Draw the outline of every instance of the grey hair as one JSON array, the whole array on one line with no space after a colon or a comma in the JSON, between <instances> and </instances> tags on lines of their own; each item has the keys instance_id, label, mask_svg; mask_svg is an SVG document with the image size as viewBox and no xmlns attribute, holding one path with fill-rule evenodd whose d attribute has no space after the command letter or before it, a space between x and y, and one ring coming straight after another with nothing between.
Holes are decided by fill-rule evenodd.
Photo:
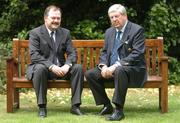
<instances>
[{"instance_id":1,"label":"grey hair","mask_svg":"<svg viewBox=\"0 0 180 123\"><path fill-rule=\"evenodd\" d=\"M119 12L123 15L127 15L127 14L126 10L124 6L120 4L114 4L111 6L110 7L108 11L108 14L112 12Z\"/></svg>"}]
</instances>

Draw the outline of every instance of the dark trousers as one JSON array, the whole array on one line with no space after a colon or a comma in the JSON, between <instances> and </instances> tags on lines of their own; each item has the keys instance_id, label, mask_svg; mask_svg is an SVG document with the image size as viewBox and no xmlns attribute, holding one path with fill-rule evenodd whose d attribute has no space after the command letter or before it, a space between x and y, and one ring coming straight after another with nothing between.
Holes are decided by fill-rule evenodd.
<instances>
[{"instance_id":1,"label":"dark trousers","mask_svg":"<svg viewBox=\"0 0 180 123\"><path fill-rule=\"evenodd\" d=\"M83 86L84 76L82 66L78 64L73 65L70 69L69 71L64 77L60 78L56 77L56 75L49 71L45 66L41 64L37 64L34 69L35 70L33 75L33 79L32 79L37 99L37 103L38 105L43 104L47 104L47 83L48 79L65 79L70 80L71 84L71 95L72 93L71 101L72 105L79 104L81 104L81 97Z\"/></svg>"},{"instance_id":2,"label":"dark trousers","mask_svg":"<svg viewBox=\"0 0 180 123\"><path fill-rule=\"evenodd\" d=\"M104 82L113 82L114 80L114 85L115 87L112 102L117 105L123 108L124 106L126 94L127 92L129 79L128 74L128 73L132 70L126 67L120 66L122 67L117 67L114 73L114 77L109 79L106 79L101 76L101 72L97 67L93 69L87 71L85 74L87 80L91 90L95 99L96 105L106 104L110 103L110 101L105 91Z\"/></svg>"}]
</instances>

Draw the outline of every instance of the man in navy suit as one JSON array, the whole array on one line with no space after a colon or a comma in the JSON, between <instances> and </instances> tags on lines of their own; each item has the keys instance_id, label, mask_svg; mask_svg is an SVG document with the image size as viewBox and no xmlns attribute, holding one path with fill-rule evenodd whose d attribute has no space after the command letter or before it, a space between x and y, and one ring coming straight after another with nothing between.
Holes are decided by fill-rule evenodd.
<instances>
[{"instance_id":1,"label":"man in navy suit","mask_svg":"<svg viewBox=\"0 0 180 123\"><path fill-rule=\"evenodd\" d=\"M112 114L106 119L112 121L121 120L125 117L123 111L125 100L126 95L128 87L142 87L147 78L145 58L144 56L145 50L145 42L144 29L140 26L136 24L129 21L127 15L125 7L120 4L114 4L109 8L108 13L112 26L106 30L105 35L105 40L103 49L100 58L100 62L96 68L90 70L85 73L88 83L95 99L96 105L104 105L104 107L100 110L99 115ZM114 82L114 86L115 86L113 95L112 102L115 106L114 112L110 101L105 91L104 83L105 81Z\"/></svg>"},{"instance_id":2,"label":"man in navy suit","mask_svg":"<svg viewBox=\"0 0 180 123\"><path fill-rule=\"evenodd\" d=\"M33 82L33 86L35 90L37 99L37 103L39 107L39 116L43 118L47 116L47 111L46 107L47 103L47 80L52 79L66 79L70 80L71 84L71 88L72 96L71 101L72 105L71 109L71 113L78 115L82 115L81 111L80 110L81 98L84 76L82 66L78 64L76 64L77 59L77 55L75 50L73 47L70 34L70 31L64 28L60 27L62 13L59 7L53 5L49 5L46 9L44 13L44 24L30 31L29 38L30 43L29 46L30 50L31 64L28 66L27 71L27 78ZM67 56L66 60L65 58L65 53Z\"/></svg>"}]
</instances>

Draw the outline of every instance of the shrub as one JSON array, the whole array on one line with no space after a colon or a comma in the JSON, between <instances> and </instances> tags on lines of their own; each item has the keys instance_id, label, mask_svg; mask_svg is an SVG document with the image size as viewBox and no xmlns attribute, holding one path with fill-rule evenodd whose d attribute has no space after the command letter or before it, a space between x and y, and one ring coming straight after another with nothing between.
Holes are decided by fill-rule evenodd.
<instances>
[{"instance_id":1,"label":"shrub","mask_svg":"<svg viewBox=\"0 0 180 123\"><path fill-rule=\"evenodd\" d=\"M176 16L178 15L178 11L170 5L169 5L164 2L160 2L160 3L155 4L151 9L148 14L148 17L146 21L147 26L146 27L147 32L146 34L147 38L156 38L160 36L162 36L164 39L164 49L166 53L168 52L168 48L171 46L177 46L178 43L180 43L179 31L180 23L180 16ZM180 81L180 75L179 77L180 71L180 62L175 58L171 58L170 56L169 65L169 83L172 84L179 83Z\"/></svg>"},{"instance_id":2,"label":"shrub","mask_svg":"<svg viewBox=\"0 0 180 123\"><path fill-rule=\"evenodd\" d=\"M72 33L72 37L75 39L102 39L103 37L103 32L101 30L97 29L97 25L98 23L97 21L89 20L85 20L78 22L78 25L74 26L74 27L71 32Z\"/></svg>"},{"instance_id":3,"label":"shrub","mask_svg":"<svg viewBox=\"0 0 180 123\"><path fill-rule=\"evenodd\" d=\"M169 47L172 45L176 46L178 42L179 43L180 43L180 39L178 29L179 31L180 23L180 16L177 16L178 14L172 6L165 3L166 2L161 2L159 3L158 3L153 6L148 14L147 23L148 27L146 28L147 32L146 34L148 38L155 38L159 36L160 36L164 37L165 45L165 51L167 52Z\"/></svg>"},{"instance_id":4,"label":"shrub","mask_svg":"<svg viewBox=\"0 0 180 123\"><path fill-rule=\"evenodd\" d=\"M180 73L180 60L179 62L176 58L170 57L169 62L169 83L172 84L180 84L180 75L179 77Z\"/></svg>"}]
</instances>

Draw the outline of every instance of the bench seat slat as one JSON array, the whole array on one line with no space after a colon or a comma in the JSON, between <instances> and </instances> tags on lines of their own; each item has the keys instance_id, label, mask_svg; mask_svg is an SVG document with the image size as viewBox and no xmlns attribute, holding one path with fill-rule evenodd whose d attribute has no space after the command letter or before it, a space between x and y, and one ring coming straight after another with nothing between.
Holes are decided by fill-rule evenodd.
<instances>
[{"instance_id":1,"label":"bench seat slat","mask_svg":"<svg viewBox=\"0 0 180 123\"><path fill-rule=\"evenodd\" d=\"M24 83L22 82L27 83L31 82L31 81L24 77L14 77L13 80L14 83ZM161 82L162 81L162 77L158 76L148 76L147 82ZM50 80L47 82L66 82L69 80ZM86 79L83 80L86 81Z\"/></svg>"},{"instance_id":2,"label":"bench seat slat","mask_svg":"<svg viewBox=\"0 0 180 123\"><path fill-rule=\"evenodd\" d=\"M28 80L24 77L18 78L20 77L17 77L13 78L14 85L18 88L31 88L33 87L32 82L33 81ZM67 80L49 80L48 83L48 88L70 88L70 82ZM162 77L155 76L151 76L149 77L148 78L148 79L144 86L146 88L157 88L158 85L160 87L161 85ZM113 83L109 82L105 82L105 87L110 88L114 88L114 87ZM89 88L87 81L86 83L86 78L84 81L84 86L85 88Z\"/></svg>"}]
</instances>

